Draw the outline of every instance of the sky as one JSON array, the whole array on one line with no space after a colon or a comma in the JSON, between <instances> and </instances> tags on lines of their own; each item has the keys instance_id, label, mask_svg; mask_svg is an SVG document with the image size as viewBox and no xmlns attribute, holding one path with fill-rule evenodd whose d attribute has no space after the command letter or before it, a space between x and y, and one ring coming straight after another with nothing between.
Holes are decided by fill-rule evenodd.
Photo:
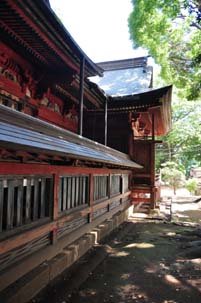
<instances>
[{"instance_id":1,"label":"sky","mask_svg":"<svg viewBox=\"0 0 201 303\"><path fill-rule=\"evenodd\" d=\"M133 45L129 37L128 22L128 17L132 10L131 0L54 0L50 0L51 7L60 19L71 35L81 48L94 62L98 62L131 58L147 55L147 52L141 49L137 50L133 50Z\"/></svg>"}]
</instances>

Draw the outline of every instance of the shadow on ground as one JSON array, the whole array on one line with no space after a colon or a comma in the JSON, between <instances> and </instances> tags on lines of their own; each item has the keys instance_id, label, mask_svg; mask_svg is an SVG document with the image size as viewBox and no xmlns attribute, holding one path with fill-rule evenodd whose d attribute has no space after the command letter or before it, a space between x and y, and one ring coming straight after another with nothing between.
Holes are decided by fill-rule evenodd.
<instances>
[{"instance_id":1,"label":"shadow on ground","mask_svg":"<svg viewBox=\"0 0 201 303\"><path fill-rule=\"evenodd\" d=\"M192 227L178 226L170 223L166 223L155 221L134 221L132 218L127 224L131 225L128 232L121 241L118 238L118 232L110 242L112 249L106 259L101 263L80 288L76 290L71 294L68 293L68 280L63 281L62 288L56 289L50 289L44 298L40 298L37 302L46 302L63 303L67 302L76 303L80 302L95 303L109 302L110 303L128 303L132 302L151 303L196 303L200 302L201 294L201 280L200 276L201 264L201 259L197 259L193 260L182 257L185 247L186 241L192 239Z\"/></svg>"}]
</instances>

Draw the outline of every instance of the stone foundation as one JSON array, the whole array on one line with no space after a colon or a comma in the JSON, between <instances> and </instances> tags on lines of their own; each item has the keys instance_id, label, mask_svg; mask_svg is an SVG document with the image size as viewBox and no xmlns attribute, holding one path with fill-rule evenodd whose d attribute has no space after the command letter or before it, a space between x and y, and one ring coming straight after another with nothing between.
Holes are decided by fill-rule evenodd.
<instances>
[{"instance_id":1,"label":"stone foundation","mask_svg":"<svg viewBox=\"0 0 201 303\"><path fill-rule=\"evenodd\" d=\"M91 248L102 240L114 230L128 218L128 210L126 209L117 213L111 218L103 222L97 226L90 232L84 235L78 239L74 242L64 248L54 257L38 266L5 289L0 295L0 302L9 303L23 303L27 302L57 277L65 270L67 269L75 262L81 257Z\"/></svg>"}]
</instances>

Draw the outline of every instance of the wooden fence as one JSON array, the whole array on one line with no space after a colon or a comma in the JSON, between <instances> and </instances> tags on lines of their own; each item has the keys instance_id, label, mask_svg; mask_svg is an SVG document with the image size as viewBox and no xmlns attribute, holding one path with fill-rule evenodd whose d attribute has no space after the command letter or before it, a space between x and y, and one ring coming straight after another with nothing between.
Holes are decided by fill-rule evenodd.
<instances>
[{"instance_id":1,"label":"wooden fence","mask_svg":"<svg viewBox=\"0 0 201 303\"><path fill-rule=\"evenodd\" d=\"M123 170L70 167L30 164L1 163L0 170L0 271L5 270L26 257L48 246L54 245L66 236L77 231L77 237L82 235L85 230L84 226L90 226L101 218L106 214L113 214L124 207L128 207L128 203L130 203L129 178L130 172Z\"/></svg>"}]
</instances>

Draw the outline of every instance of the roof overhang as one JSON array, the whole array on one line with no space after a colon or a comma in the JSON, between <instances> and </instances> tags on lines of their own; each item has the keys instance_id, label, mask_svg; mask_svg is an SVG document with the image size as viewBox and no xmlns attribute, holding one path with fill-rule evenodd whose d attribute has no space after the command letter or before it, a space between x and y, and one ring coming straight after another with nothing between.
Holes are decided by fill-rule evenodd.
<instances>
[{"instance_id":1,"label":"roof overhang","mask_svg":"<svg viewBox=\"0 0 201 303\"><path fill-rule=\"evenodd\" d=\"M108 105L108 113L118 113L126 112L131 113L131 117L133 128L135 128L135 134L140 136L144 136L144 132L147 134L152 135L152 116L154 116L154 130L156 136L164 135L171 130L171 108L172 90L172 86L168 86L155 89L150 89L142 93L129 95L125 96L119 96L110 98Z\"/></svg>"},{"instance_id":2,"label":"roof overhang","mask_svg":"<svg viewBox=\"0 0 201 303\"><path fill-rule=\"evenodd\" d=\"M21 51L36 62L43 64L48 67L54 66L55 70L59 68L61 73L63 73L69 69L79 74L80 64L84 57L85 61L85 77L89 76L102 75L102 69L97 65L85 54L66 29L45 0L38 1L20 0L13 1L11 0L2 0L0 3L0 23L2 39L6 39L6 42L11 44L15 42L14 46L18 46Z\"/></svg>"},{"instance_id":3,"label":"roof overhang","mask_svg":"<svg viewBox=\"0 0 201 303\"><path fill-rule=\"evenodd\" d=\"M131 160L129 156L125 154L113 149L63 129L20 112L17 112L7 107L0 105L0 144L1 148L6 148L14 150L19 150L51 155L63 156L71 159L82 160L90 162L101 163L105 166L113 166L121 168L142 168L141 166Z\"/></svg>"}]
</instances>

